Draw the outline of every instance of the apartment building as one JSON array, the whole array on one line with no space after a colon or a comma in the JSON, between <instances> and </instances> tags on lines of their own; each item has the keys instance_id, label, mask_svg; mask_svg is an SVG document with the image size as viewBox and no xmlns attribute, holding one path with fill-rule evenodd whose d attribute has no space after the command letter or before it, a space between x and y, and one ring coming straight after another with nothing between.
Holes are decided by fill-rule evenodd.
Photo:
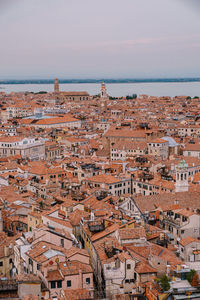
<instances>
[{"instance_id":1,"label":"apartment building","mask_svg":"<svg viewBox=\"0 0 200 300\"><path fill-rule=\"evenodd\" d=\"M151 155L159 157L162 159L167 159L169 155L169 142L164 140L160 138L156 138L158 139L152 140L152 141L148 143L148 151L149 155Z\"/></svg>"},{"instance_id":2,"label":"apartment building","mask_svg":"<svg viewBox=\"0 0 200 300\"><path fill-rule=\"evenodd\" d=\"M43 140L42 139L32 138L25 138L21 136L12 136L8 137L4 136L5 137L0 137L0 157L7 157L15 155L21 155L22 157L23 158L28 159L32 161L45 159L45 145Z\"/></svg>"},{"instance_id":3,"label":"apartment building","mask_svg":"<svg viewBox=\"0 0 200 300\"><path fill-rule=\"evenodd\" d=\"M130 176L118 177L117 177L110 175L103 174L99 174L99 175L94 176L86 179L85 181L87 185L91 188L97 188L100 190L108 192L112 194L113 195L118 195L129 193L131 192L131 180Z\"/></svg>"},{"instance_id":4,"label":"apartment building","mask_svg":"<svg viewBox=\"0 0 200 300\"><path fill-rule=\"evenodd\" d=\"M30 116L34 113L33 112L30 106L24 103L22 104L18 103L17 105L10 105L7 107L3 107L1 110L1 119L4 123L5 122L10 119L15 118L21 118L25 117Z\"/></svg>"},{"instance_id":5,"label":"apartment building","mask_svg":"<svg viewBox=\"0 0 200 300\"><path fill-rule=\"evenodd\" d=\"M134 142L120 141L111 144L110 152L110 156L112 161L119 160L125 160L129 158L131 158L135 156L141 156L146 154L147 152L147 143L145 142Z\"/></svg>"},{"instance_id":6,"label":"apartment building","mask_svg":"<svg viewBox=\"0 0 200 300\"><path fill-rule=\"evenodd\" d=\"M184 149L183 151L183 155L186 157L195 157L200 158L200 144L194 143L196 144L187 144Z\"/></svg>"},{"instance_id":7,"label":"apartment building","mask_svg":"<svg viewBox=\"0 0 200 300\"><path fill-rule=\"evenodd\" d=\"M193 137L200 137L200 129L199 125L194 125L192 126L186 125L182 126L181 125L178 129L178 134L180 137L184 137L188 136Z\"/></svg>"},{"instance_id":8,"label":"apartment building","mask_svg":"<svg viewBox=\"0 0 200 300\"><path fill-rule=\"evenodd\" d=\"M198 238L200 234L200 215L188 209L178 209L174 210L164 211L161 222L162 226L165 230L167 230L173 235L175 243L179 243L180 240L185 238L188 236L195 237L193 238Z\"/></svg>"}]
</instances>

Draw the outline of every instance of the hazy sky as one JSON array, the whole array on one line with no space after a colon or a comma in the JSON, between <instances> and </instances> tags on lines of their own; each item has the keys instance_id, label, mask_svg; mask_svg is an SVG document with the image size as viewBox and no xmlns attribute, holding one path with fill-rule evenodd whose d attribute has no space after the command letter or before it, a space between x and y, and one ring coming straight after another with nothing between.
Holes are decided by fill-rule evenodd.
<instances>
[{"instance_id":1,"label":"hazy sky","mask_svg":"<svg viewBox=\"0 0 200 300\"><path fill-rule=\"evenodd\" d=\"M200 0L0 0L0 79L13 78L90 78L104 77L102 78L173 77L181 76L183 77L200 76Z\"/></svg>"}]
</instances>

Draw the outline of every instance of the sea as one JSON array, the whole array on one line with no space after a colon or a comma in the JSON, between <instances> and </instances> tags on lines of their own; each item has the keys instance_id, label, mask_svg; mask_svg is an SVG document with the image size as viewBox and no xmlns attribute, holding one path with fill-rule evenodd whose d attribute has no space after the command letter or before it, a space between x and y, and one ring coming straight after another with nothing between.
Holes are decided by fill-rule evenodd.
<instances>
[{"instance_id":1,"label":"sea","mask_svg":"<svg viewBox=\"0 0 200 300\"><path fill-rule=\"evenodd\" d=\"M135 94L139 95L142 94L146 94L152 96L168 96L172 97L179 96L188 96L192 97L199 96L200 98L200 82L143 82L141 83L110 83L106 84L108 94L113 97L120 97ZM39 91L53 92L54 86L53 84L30 84L24 83L26 84L0 84L0 92L4 92L8 93L13 92L26 92L24 91L33 92L41 92ZM100 83L60 83L60 91L87 91L91 95L95 95L100 93Z\"/></svg>"}]
</instances>

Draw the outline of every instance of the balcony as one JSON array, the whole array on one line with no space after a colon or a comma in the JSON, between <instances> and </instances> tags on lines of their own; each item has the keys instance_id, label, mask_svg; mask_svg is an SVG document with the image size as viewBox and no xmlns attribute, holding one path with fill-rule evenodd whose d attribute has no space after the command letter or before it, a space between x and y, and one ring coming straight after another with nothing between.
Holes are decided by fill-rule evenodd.
<instances>
[{"instance_id":1,"label":"balcony","mask_svg":"<svg viewBox=\"0 0 200 300\"><path fill-rule=\"evenodd\" d=\"M5 278L5 280L2 280L1 278L0 283L0 291L16 291L18 288L17 282L14 280L10 280Z\"/></svg>"},{"instance_id":2,"label":"balcony","mask_svg":"<svg viewBox=\"0 0 200 300\"><path fill-rule=\"evenodd\" d=\"M176 218L176 220L174 217L170 216L165 216L163 221L174 226L179 226L179 228L182 224L181 223L181 219L180 218Z\"/></svg>"}]
</instances>

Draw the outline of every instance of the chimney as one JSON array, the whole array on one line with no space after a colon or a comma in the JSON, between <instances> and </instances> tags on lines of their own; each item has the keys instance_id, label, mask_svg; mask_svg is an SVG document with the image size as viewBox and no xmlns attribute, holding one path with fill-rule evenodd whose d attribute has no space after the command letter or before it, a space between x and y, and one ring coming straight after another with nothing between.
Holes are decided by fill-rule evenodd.
<instances>
[{"instance_id":1,"label":"chimney","mask_svg":"<svg viewBox=\"0 0 200 300\"><path fill-rule=\"evenodd\" d=\"M81 288L84 288L83 283L83 274L81 269L79 269L79 283L81 283Z\"/></svg>"}]
</instances>

